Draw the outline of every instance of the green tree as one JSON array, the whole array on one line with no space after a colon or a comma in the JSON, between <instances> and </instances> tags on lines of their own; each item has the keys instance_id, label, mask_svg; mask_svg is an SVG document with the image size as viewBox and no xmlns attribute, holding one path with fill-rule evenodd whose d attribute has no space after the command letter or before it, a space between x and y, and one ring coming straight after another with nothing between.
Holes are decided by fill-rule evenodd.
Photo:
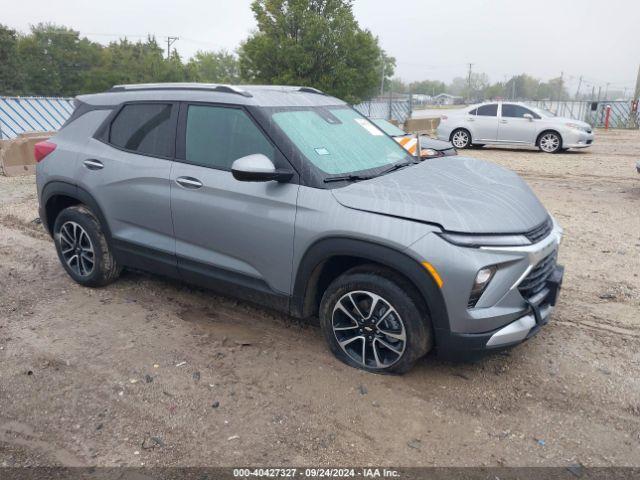
<instances>
[{"instance_id":1,"label":"green tree","mask_svg":"<svg viewBox=\"0 0 640 480\"><path fill-rule=\"evenodd\" d=\"M111 43L102 50L98 64L93 68L89 77L84 86L84 91L94 92L103 91L116 84L128 83L171 82L184 80L186 75L185 69L179 56L175 50L171 52L169 59L164 59L164 51L153 36L149 36L145 41L132 42L125 38Z\"/></svg>"},{"instance_id":2,"label":"green tree","mask_svg":"<svg viewBox=\"0 0 640 480\"><path fill-rule=\"evenodd\" d=\"M426 80L417 82L413 82L410 87L413 93L433 96L442 93L446 92L446 86L444 82L438 81Z\"/></svg>"},{"instance_id":3,"label":"green tree","mask_svg":"<svg viewBox=\"0 0 640 480\"><path fill-rule=\"evenodd\" d=\"M251 6L259 28L241 45L239 53L241 77L251 82L312 86L350 102L356 103L375 94L379 90L383 69L384 53L379 46L377 38L369 31L361 29L354 17L351 0L254 0ZM394 72L386 63L383 76L391 78Z\"/></svg>"},{"instance_id":4,"label":"green tree","mask_svg":"<svg viewBox=\"0 0 640 480\"><path fill-rule=\"evenodd\" d=\"M0 95L17 95L22 93L22 72L17 47L18 39L16 31L4 26L0 24Z\"/></svg>"},{"instance_id":5,"label":"green tree","mask_svg":"<svg viewBox=\"0 0 640 480\"><path fill-rule=\"evenodd\" d=\"M24 92L33 95L54 95L65 96L74 95L82 90L87 76L94 65L98 63L101 49L100 45L92 42L85 38L80 38L78 32L68 28L51 24L40 24L31 27L31 34L18 38L18 54L22 62L22 67L24 86Z\"/></svg>"},{"instance_id":6,"label":"green tree","mask_svg":"<svg viewBox=\"0 0 640 480\"><path fill-rule=\"evenodd\" d=\"M189 80L199 82L223 83L232 84L240 82L239 62L236 56L224 50L207 52L199 51L191 58L186 67Z\"/></svg>"},{"instance_id":7,"label":"green tree","mask_svg":"<svg viewBox=\"0 0 640 480\"><path fill-rule=\"evenodd\" d=\"M400 78L392 78L389 83L389 87L393 93L404 93L408 92L409 88Z\"/></svg>"}]
</instances>

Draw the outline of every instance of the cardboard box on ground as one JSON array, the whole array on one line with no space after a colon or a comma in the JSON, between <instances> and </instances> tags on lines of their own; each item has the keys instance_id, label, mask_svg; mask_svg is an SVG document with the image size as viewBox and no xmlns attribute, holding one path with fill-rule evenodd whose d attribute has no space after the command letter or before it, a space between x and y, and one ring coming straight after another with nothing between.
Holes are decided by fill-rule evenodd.
<instances>
[{"instance_id":1,"label":"cardboard box on ground","mask_svg":"<svg viewBox=\"0 0 640 480\"><path fill-rule=\"evenodd\" d=\"M12 140L0 140L0 173L8 177L35 174L35 168L34 145L39 142L50 138L55 132L32 132L30 133L24 133Z\"/></svg>"}]
</instances>

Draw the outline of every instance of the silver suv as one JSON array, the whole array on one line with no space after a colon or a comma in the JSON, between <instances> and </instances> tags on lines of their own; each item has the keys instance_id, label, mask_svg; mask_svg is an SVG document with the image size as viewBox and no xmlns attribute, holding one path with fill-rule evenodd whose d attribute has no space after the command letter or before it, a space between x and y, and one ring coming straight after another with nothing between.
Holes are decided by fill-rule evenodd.
<instances>
[{"instance_id":1,"label":"silver suv","mask_svg":"<svg viewBox=\"0 0 640 480\"><path fill-rule=\"evenodd\" d=\"M352 366L375 372L404 372L434 347L448 357L512 346L532 336L545 324L555 303L562 278L562 267L555 264L562 231L526 184L514 173L493 164L457 156L425 161L410 156L400 145L344 102L306 87L237 87L207 84L149 84L114 87L107 93L79 96L72 116L55 137L36 146L38 196L42 221L53 237L62 266L77 283L94 288L109 284L126 267L174 277L302 318L318 316L325 339L337 357Z\"/></svg>"}]
</instances>

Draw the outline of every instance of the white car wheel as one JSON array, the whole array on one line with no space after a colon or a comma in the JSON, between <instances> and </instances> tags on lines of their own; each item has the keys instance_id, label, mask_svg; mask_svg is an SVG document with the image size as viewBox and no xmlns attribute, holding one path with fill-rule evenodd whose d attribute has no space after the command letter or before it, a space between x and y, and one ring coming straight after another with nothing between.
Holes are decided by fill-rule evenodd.
<instances>
[{"instance_id":1,"label":"white car wheel","mask_svg":"<svg viewBox=\"0 0 640 480\"><path fill-rule=\"evenodd\" d=\"M539 147L543 152L550 153L555 153L561 150L561 138L557 133L553 132L545 132L541 137L539 141Z\"/></svg>"},{"instance_id":2,"label":"white car wheel","mask_svg":"<svg viewBox=\"0 0 640 480\"><path fill-rule=\"evenodd\" d=\"M451 138L451 142L456 148L463 149L469 147L471 142L471 138L469 133L465 130L460 129L454 132Z\"/></svg>"}]
</instances>

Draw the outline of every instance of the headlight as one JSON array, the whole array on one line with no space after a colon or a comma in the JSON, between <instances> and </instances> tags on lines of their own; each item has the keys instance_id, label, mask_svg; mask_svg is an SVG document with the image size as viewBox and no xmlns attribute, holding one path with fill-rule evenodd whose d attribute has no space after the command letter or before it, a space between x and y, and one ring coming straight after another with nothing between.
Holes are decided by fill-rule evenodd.
<instances>
[{"instance_id":1,"label":"headlight","mask_svg":"<svg viewBox=\"0 0 640 480\"><path fill-rule=\"evenodd\" d=\"M566 123L565 125L570 128L586 132L587 130L584 126L574 123Z\"/></svg>"},{"instance_id":2,"label":"headlight","mask_svg":"<svg viewBox=\"0 0 640 480\"><path fill-rule=\"evenodd\" d=\"M420 154L421 157L436 157L440 155L441 154L437 151L433 149L421 149Z\"/></svg>"},{"instance_id":3,"label":"headlight","mask_svg":"<svg viewBox=\"0 0 640 480\"><path fill-rule=\"evenodd\" d=\"M484 246L523 246L532 244L524 235L475 235L452 233L443 232L439 234L444 239L453 244L466 247L472 247L476 248Z\"/></svg>"}]
</instances>

